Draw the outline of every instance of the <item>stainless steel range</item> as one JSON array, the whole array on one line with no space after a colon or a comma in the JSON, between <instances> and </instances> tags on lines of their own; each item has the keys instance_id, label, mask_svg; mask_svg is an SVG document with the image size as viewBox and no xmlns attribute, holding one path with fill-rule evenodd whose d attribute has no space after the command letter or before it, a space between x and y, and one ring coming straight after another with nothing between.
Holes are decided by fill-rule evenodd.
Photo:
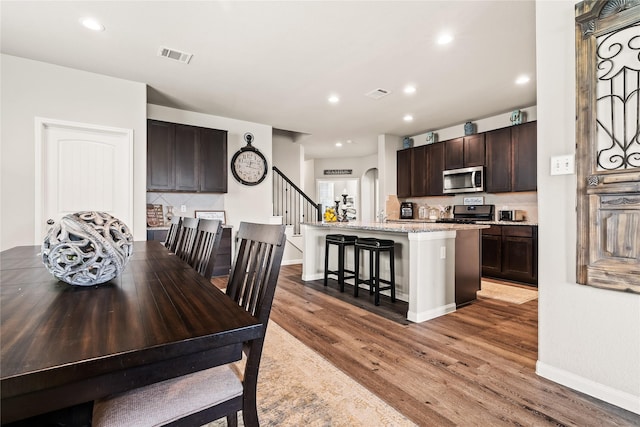
<instances>
[{"instance_id":1,"label":"stainless steel range","mask_svg":"<svg viewBox=\"0 0 640 427\"><path fill-rule=\"evenodd\" d=\"M436 222L457 223L475 223L478 221L493 221L495 217L495 205L454 205L453 210L453 218L443 218L436 221Z\"/></svg>"}]
</instances>

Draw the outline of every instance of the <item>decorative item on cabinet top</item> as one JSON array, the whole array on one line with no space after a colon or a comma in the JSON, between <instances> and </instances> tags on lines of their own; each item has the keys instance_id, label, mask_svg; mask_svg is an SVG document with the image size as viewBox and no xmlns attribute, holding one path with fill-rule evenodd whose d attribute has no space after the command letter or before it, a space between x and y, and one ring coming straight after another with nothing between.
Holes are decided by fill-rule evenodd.
<instances>
[{"instance_id":1,"label":"decorative item on cabinet top","mask_svg":"<svg viewBox=\"0 0 640 427\"><path fill-rule=\"evenodd\" d=\"M403 140L403 148L405 149L410 148L413 146L413 142L414 142L413 138L407 137L406 136Z\"/></svg>"},{"instance_id":2,"label":"decorative item on cabinet top","mask_svg":"<svg viewBox=\"0 0 640 427\"><path fill-rule=\"evenodd\" d=\"M518 109L515 109L510 115L510 119L511 125L519 125L523 123L524 117L524 112Z\"/></svg>"},{"instance_id":3,"label":"decorative item on cabinet top","mask_svg":"<svg viewBox=\"0 0 640 427\"><path fill-rule=\"evenodd\" d=\"M435 132L431 131L426 133L426 142L427 144L431 144L437 142L437 135Z\"/></svg>"},{"instance_id":4,"label":"decorative item on cabinet top","mask_svg":"<svg viewBox=\"0 0 640 427\"><path fill-rule=\"evenodd\" d=\"M464 124L464 134L467 135L472 135L476 133L476 125L470 121L469 121Z\"/></svg>"}]
</instances>

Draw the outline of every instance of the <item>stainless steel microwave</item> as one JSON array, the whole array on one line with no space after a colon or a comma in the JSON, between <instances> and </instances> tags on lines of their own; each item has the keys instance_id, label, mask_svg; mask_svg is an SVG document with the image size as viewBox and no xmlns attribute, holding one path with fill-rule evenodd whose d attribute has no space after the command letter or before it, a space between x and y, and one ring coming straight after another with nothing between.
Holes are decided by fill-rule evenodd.
<instances>
[{"instance_id":1,"label":"stainless steel microwave","mask_svg":"<svg viewBox=\"0 0 640 427\"><path fill-rule=\"evenodd\" d=\"M443 171L443 193L448 194L476 192L484 192L484 166L474 166L476 167L471 167L452 170L447 170Z\"/></svg>"}]
</instances>

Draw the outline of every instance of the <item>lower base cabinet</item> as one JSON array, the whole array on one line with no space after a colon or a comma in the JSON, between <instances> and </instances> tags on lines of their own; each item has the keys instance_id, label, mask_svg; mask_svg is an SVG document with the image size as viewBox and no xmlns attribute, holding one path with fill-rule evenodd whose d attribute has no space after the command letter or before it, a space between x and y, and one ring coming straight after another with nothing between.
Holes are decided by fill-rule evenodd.
<instances>
[{"instance_id":1,"label":"lower base cabinet","mask_svg":"<svg viewBox=\"0 0 640 427\"><path fill-rule=\"evenodd\" d=\"M493 225L488 229L482 230L482 272L483 276L515 281L537 286L538 279L537 274L537 227L522 225Z\"/></svg>"},{"instance_id":2,"label":"lower base cabinet","mask_svg":"<svg viewBox=\"0 0 640 427\"><path fill-rule=\"evenodd\" d=\"M222 231L221 241L216 256L213 273L213 277L227 275L230 273L231 263L231 227L225 227ZM155 240L163 242L166 240L168 229L147 229L147 240Z\"/></svg>"}]
</instances>

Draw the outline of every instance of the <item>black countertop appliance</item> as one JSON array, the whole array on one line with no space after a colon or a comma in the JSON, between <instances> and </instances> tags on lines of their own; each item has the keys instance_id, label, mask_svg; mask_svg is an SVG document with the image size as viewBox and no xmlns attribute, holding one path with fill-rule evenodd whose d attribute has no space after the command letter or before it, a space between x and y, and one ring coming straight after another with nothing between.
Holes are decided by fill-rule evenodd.
<instances>
[{"instance_id":1,"label":"black countertop appliance","mask_svg":"<svg viewBox=\"0 0 640 427\"><path fill-rule=\"evenodd\" d=\"M414 203L410 202L402 202L400 206L400 219L413 219L414 217Z\"/></svg>"}]
</instances>

